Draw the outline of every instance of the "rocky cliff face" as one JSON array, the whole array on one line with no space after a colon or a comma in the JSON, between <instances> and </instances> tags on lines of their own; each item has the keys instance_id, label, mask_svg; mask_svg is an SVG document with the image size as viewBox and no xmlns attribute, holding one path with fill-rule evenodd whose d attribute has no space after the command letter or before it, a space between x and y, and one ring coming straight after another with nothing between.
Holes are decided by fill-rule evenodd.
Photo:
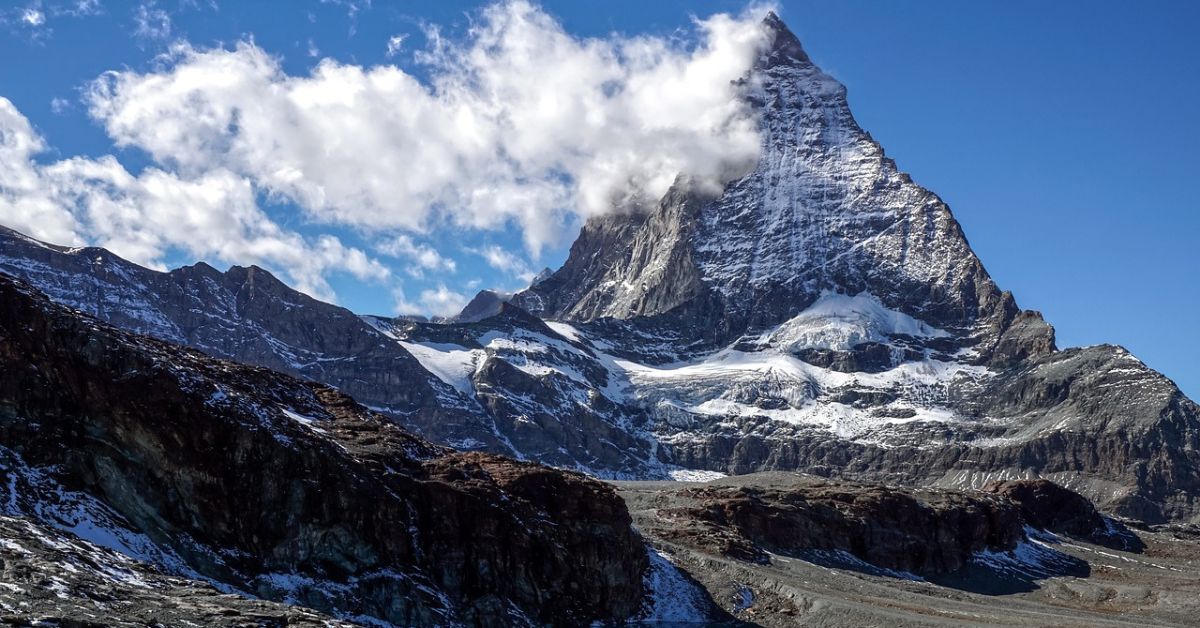
<instances>
[{"instance_id":1,"label":"rocky cliff face","mask_svg":"<svg viewBox=\"0 0 1200 628\"><path fill-rule=\"evenodd\" d=\"M1190 626L1197 608L1195 571L1189 567L1198 549L1183 525L1132 531L1099 514L1083 496L1043 480L1001 482L985 490L917 489L843 481L778 471L735 476L703 482L617 482L636 524L655 549L682 567L708 590L721 607L737 619L763 626L1017 626L1025 624L1090 627L1118 617L1136 625Z\"/></svg>"},{"instance_id":2,"label":"rocky cliff face","mask_svg":"<svg viewBox=\"0 0 1200 628\"><path fill-rule=\"evenodd\" d=\"M880 569L928 576L950 573L964 568L982 553L1014 552L1035 531L1054 533L1127 549L1138 544L1137 537L1121 525L1098 514L1090 502L1076 493L1046 481L1010 481L989 487L989 491L913 490L779 473L753 475L667 490L654 498L661 506L641 524L647 536L752 563L770 563L772 555L801 556L818 559L842 552ZM638 483L630 483L625 492L639 491Z\"/></svg>"},{"instance_id":3,"label":"rocky cliff face","mask_svg":"<svg viewBox=\"0 0 1200 628\"><path fill-rule=\"evenodd\" d=\"M579 475L486 454L459 454L423 441L332 388L263 369L214 359L198 352L120 331L48 300L27 285L0 274L0 454L6 516L77 536L223 589L306 606L347 617L359 616L405 625L460 621L490 625L521 623L575 624L632 617L641 607L648 556L619 497L606 485Z\"/></svg>"}]
</instances>

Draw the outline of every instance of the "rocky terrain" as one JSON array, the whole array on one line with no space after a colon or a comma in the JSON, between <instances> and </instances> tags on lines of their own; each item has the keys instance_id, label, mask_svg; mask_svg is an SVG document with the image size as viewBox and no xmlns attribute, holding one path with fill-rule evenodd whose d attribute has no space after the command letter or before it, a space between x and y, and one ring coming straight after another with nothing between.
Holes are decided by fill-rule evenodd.
<instances>
[{"instance_id":1,"label":"rocky terrain","mask_svg":"<svg viewBox=\"0 0 1200 628\"><path fill-rule=\"evenodd\" d=\"M233 267L223 273L202 262L165 273L135 265L99 247L67 248L39 242L0 226L0 270L21 277L58 302L74 307L123 329L202 350L210 355L255 365L336 386L365 405L394 417L411 417L449 423L474 420L458 392L424 370L411 355L382 336L351 311L313 299L289 287L259 267Z\"/></svg>"},{"instance_id":2,"label":"rocky terrain","mask_svg":"<svg viewBox=\"0 0 1200 628\"><path fill-rule=\"evenodd\" d=\"M299 607L224 593L203 580L167 575L151 564L137 561L122 553L84 541L77 536L31 519L0 516L0 623L9 625L88 626L138 627L150 625L255 626L341 627L354 625L322 613Z\"/></svg>"},{"instance_id":3,"label":"rocky terrain","mask_svg":"<svg viewBox=\"0 0 1200 628\"><path fill-rule=\"evenodd\" d=\"M120 331L52 302L21 282L0 274L0 469L3 471L5 527L29 532L6 541L17 552L78 549L74 536L163 569L164 575L203 580L226 592L301 605L346 618L384 620L398 625L445 623L454 620L495 626L511 622L585 623L595 619L624 619L638 614L646 596L647 550L632 529L622 500L606 485L579 475L487 454L459 453L429 444L321 383L305 382L262 368L213 359L196 351ZM145 567L112 567L112 555L92 546L82 551L89 573L107 586L134 586ZM222 604L196 584L156 579L165 587L181 586L205 608ZM54 591L53 572L29 575ZM231 610L271 609L270 605L231 604ZM41 529L69 538L61 543L38 536ZM22 578L6 579L4 588L23 587Z\"/></svg>"},{"instance_id":4,"label":"rocky terrain","mask_svg":"<svg viewBox=\"0 0 1200 628\"><path fill-rule=\"evenodd\" d=\"M793 473L768 472L705 482L619 482L637 526L661 553L703 585L725 613L754 626L1190 626L1200 608L1200 536L1187 526L1131 530L1116 521L1099 516L1085 498L1043 481L1016 481L990 487L988 491L914 490L830 480Z\"/></svg>"}]
</instances>

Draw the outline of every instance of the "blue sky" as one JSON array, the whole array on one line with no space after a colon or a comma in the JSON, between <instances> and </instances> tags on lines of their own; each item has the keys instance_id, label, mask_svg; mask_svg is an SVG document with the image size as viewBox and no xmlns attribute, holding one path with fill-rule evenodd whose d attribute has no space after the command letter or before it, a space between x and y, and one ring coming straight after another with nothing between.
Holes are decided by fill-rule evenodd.
<instances>
[{"instance_id":1,"label":"blue sky","mask_svg":"<svg viewBox=\"0 0 1200 628\"><path fill-rule=\"evenodd\" d=\"M1041 310L1058 329L1060 346L1117 342L1172 378L1194 397L1200 396L1200 315L1200 201L1194 191L1200 141L1200 49L1193 40L1200 23L1200 5L1192 2L898 2L860 0L852 2L782 2L776 5L815 61L847 86L854 114L908 173L949 202L977 252L1002 288L1012 290L1023 307ZM0 3L0 96L8 99L45 145L32 159L48 167L69 158L114 156L132 177L161 165L146 147L160 145L127 127L123 144L89 111L85 96L96 77L113 70L142 78L178 67L180 61L159 57L182 41L201 51L247 42L279 61L279 73L306 78L323 58L365 68L392 63L422 81L439 71L418 56L429 49L428 27L436 24L447 41L463 41L469 25L480 23L479 2L241 2L200 0L143 2L44 0ZM254 189L252 199L274 227L312 244L321 233L338 239L337 253L355 248L380 264L313 266L339 302L357 311L392 313L401 299L408 308L450 307L480 287L519 288L530 272L562 263L579 216L559 213L548 219L557 235L539 236L537 259L528 246L530 224L543 219L513 219L475 229L437 218L415 231L393 222L382 230L341 220L316 221L291 198ZM745 10L744 2L612 2L543 2L542 7L574 38L650 35L686 51L701 37L690 18ZM173 241L158 244L160 265L173 266L208 256ZM403 236L405 254L379 255L381 240Z\"/></svg>"}]
</instances>

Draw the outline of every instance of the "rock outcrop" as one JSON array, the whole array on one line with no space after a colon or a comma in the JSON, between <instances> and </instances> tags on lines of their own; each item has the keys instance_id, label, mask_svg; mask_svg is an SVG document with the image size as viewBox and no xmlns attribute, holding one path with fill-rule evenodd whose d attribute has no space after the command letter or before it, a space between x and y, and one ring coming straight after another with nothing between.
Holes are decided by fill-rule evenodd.
<instances>
[{"instance_id":1,"label":"rock outcrop","mask_svg":"<svg viewBox=\"0 0 1200 628\"><path fill-rule=\"evenodd\" d=\"M1047 481L1013 481L994 484L984 491L912 489L818 478L790 473L770 473L736 477L672 489L660 485L655 518L639 521L649 537L752 563L770 563L772 554L817 560L841 552L883 570L928 576L956 572L983 555L1009 553L1028 540L1027 530L1069 535L1102 545L1114 543L1126 551L1140 543L1137 536L1119 524L1100 515L1089 501L1081 495ZM636 482L625 491L637 490Z\"/></svg>"},{"instance_id":2,"label":"rock outcrop","mask_svg":"<svg viewBox=\"0 0 1200 628\"><path fill-rule=\"evenodd\" d=\"M648 535L752 562L769 562L768 553L804 557L810 552L845 552L879 568L925 575L947 573L961 568L980 551L1008 552L1025 538L1021 511L1012 501L981 493L966 493L959 491L908 491L890 487L796 477L786 485L728 485L720 483L676 490L674 498L690 505L659 511L664 527L648 531Z\"/></svg>"},{"instance_id":3,"label":"rock outcrop","mask_svg":"<svg viewBox=\"0 0 1200 628\"><path fill-rule=\"evenodd\" d=\"M1122 524L1100 514L1092 503L1080 494L1046 480L1014 480L996 482L985 487L983 491L999 495L1014 503L1020 510L1022 519L1029 525L1035 528L1086 540L1093 543L1127 551L1138 551L1144 546L1136 535Z\"/></svg>"}]
</instances>

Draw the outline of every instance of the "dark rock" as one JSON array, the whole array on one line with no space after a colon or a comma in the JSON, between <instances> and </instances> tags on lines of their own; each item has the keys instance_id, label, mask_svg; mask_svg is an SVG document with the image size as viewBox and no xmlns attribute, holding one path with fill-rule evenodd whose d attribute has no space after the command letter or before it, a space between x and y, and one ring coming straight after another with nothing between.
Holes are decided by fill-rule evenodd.
<instances>
[{"instance_id":1,"label":"dark rock","mask_svg":"<svg viewBox=\"0 0 1200 628\"><path fill-rule=\"evenodd\" d=\"M45 512L67 493L90 496L100 508L204 576L271 599L291 599L317 609L373 617L399 624L429 624L451 619L491 625L506 624L514 614L539 623L573 623L629 617L639 608L647 557L620 499L605 485L585 477L489 455L453 453L419 439L333 389L263 369L214 359L195 351L120 331L50 302L25 285L0 274L0 452L11 452L4 467L22 513Z\"/></svg>"},{"instance_id":2,"label":"dark rock","mask_svg":"<svg viewBox=\"0 0 1200 628\"><path fill-rule=\"evenodd\" d=\"M767 561L767 552L786 555L801 555L811 550L844 551L877 567L921 574L946 573L960 568L979 551L1009 551L1025 536L1020 511L1011 501L986 495L947 491L910 491L889 487L809 479L795 481L790 487L714 485L676 490L678 498L697 505L664 512L664 517L672 521L669 529L654 529L649 534L738 559L759 562Z\"/></svg>"},{"instance_id":3,"label":"dark rock","mask_svg":"<svg viewBox=\"0 0 1200 628\"><path fill-rule=\"evenodd\" d=\"M1139 551L1143 546L1137 536L1123 525L1100 514L1092 503L1080 494L1045 480L1011 480L992 483L985 487L984 491L1003 496L1013 502L1020 508L1023 519L1030 525L1039 529L1084 539L1094 543L1128 551Z\"/></svg>"}]
</instances>

